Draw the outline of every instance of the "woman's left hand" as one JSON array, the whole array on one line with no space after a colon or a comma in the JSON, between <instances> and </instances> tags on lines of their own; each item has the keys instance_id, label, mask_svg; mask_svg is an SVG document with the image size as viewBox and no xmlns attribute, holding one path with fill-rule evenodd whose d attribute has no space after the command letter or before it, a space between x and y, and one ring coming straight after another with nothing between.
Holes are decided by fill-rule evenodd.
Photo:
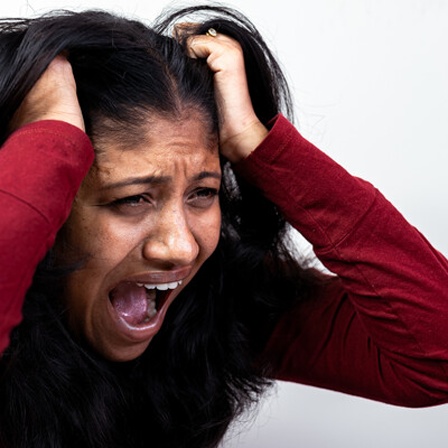
<instances>
[{"instance_id":1,"label":"woman's left hand","mask_svg":"<svg viewBox=\"0 0 448 448\"><path fill-rule=\"evenodd\" d=\"M187 41L188 55L193 58L204 58L214 74L215 95L217 103L219 118L220 148L222 153L226 158L235 163L246 157L258 146L268 133L266 128L257 117L253 108L248 89L243 53L240 44L235 40L218 32L215 37L209 34L190 36Z\"/></svg>"}]
</instances>

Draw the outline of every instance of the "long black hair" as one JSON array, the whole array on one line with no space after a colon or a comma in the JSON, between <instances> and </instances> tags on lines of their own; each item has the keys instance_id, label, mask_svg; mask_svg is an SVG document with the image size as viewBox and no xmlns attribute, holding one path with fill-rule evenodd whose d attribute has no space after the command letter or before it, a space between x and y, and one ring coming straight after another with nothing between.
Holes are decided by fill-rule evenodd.
<instances>
[{"instance_id":1,"label":"long black hair","mask_svg":"<svg viewBox=\"0 0 448 448\"><path fill-rule=\"evenodd\" d=\"M60 295L67 268L59 265L51 251L39 266L24 305L22 322L13 332L10 345L0 361L0 445L8 448L53 447L119 448L132 447L216 447L234 418L255 403L269 384L269 363L262 361L263 346L278 317L296 300L307 295L312 279L292 255L286 239L287 225L276 208L234 173L229 163L222 160L224 180L220 199L223 219L219 247L170 308L162 328L139 358L127 363L114 363L104 359L72 335L66 325ZM151 113L173 116L186 106L195 108L209 120L211 132L217 132L217 113L214 100L212 75L204 62L186 57L185 43L172 37L173 24L193 16L199 34L212 27L237 39L243 47L251 96L258 117L265 123L281 112L290 116L292 109L288 88L280 68L253 24L235 10L212 6L198 6L164 14L153 26L100 11L72 12L60 11L36 19L4 20L0 24L0 141L7 139L9 121L27 93L55 56L64 51L72 64L87 132L94 143L106 134L131 146L139 137L140 123Z\"/></svg>"}]
</instances>

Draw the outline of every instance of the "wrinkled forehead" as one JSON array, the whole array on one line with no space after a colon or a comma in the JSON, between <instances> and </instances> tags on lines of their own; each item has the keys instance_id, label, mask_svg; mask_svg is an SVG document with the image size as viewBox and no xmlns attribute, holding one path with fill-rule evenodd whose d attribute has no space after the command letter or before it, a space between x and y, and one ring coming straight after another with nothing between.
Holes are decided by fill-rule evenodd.
<instances>
[{"instance_id":1,"label":"wrinkled forehead","mask_svg":"<svg viewBox=\"0 0 448 448\"><path fill-rule=\"evenodd\" d=\"M207 148L212 152L218 152L218 134L217 127L212 118L205 113L193 108L184 108L181 112L171 113L161 113L146 111L137 114L131 122L105 118L98 119L90 136L94 145L97 162L103 159L107 154L108 149L112 148L115 150L130 151L152 146L165 146L169 142L178 139L181 143L182 139L196 140L198 147Z\"/></svg>"},{"instance_id":2,"label":"wrinkled forehead","mask_svg":"<svg viewBox=\"0 0 448 448\"><path fill-rule=\"evenodd\" d=\"M220 166L217 133L213 131L209 121L201 114L193 112L189 115L185 114L176 117L151 115L145 120L139 123L138 127L127 133L122 131L106 133L95 141L96 155L95 162L87 178L95 183L118 182L125 177L142 176L178 176L181 172L188 177L192 177L201 172L215 172L220 173Z\"/></svg>"}]
</instances>

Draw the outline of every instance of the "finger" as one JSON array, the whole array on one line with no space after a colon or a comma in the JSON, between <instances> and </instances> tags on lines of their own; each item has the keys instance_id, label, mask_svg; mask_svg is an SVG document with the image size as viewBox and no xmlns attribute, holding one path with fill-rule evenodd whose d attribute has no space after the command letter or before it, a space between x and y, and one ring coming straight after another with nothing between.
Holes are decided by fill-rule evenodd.
<instances>
[{"instance_id":1,"label":"finger","mask_svg":"<svg viewBox=\"0 0 448 448\"><path fill-rule=\"evenodd\" d=\"M212 50L208 41L206 36L193 35L195 36L190 36L187 40L187 46L186 44L187 52L188 56L195 59L198 58L203 58L205 59L211 54Z\"/></svg>"},{"instance_id":2,"label":"finger","mask_svg":"<svg viewBox=\"0 0 448 448\"><path fill-rule=\"evenodd\" d=\"M216 36L206 35L194 35L189 37L186 42L188 55L193 58L203 58L207 59L212 54L219 56L226 52L231 52L238 51L240 48L237 42L229 37L217 32Z\"/></svg>"}]
</instances>

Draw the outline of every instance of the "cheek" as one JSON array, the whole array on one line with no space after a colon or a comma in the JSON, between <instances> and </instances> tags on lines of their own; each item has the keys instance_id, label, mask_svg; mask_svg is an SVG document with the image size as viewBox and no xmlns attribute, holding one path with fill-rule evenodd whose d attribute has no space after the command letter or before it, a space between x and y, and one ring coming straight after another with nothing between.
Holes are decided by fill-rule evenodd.
<instances>
[{"instance_id":1,"label":"cheek","mask_svg":"<svg viewBox=\"0 0 448 448\"><path fill-rule=\"evenodd\" d=\"M207 218L201 221L200 228L196 230L196 235L198 235L198 242L204 255L204 258L207 258L213 253L217 246L219 241L221 230L221 212L218 206Z\"/></svg>"},{"instance_id":2,"label":"cheek","mask_svg":"<svg viewBox=\"0 0 448 448\"><path fill-rule=\"evenodd\" d=\"M69 247L75 248L81 257L86 257L105 261L116 258L118 253L123 252L123 246L129 247L137 237L130 227L121 225L112 219L101 213L96 213L80 208L73 211L66 223L63 230L64 237Z\"/></svg>"}]
</instances>

